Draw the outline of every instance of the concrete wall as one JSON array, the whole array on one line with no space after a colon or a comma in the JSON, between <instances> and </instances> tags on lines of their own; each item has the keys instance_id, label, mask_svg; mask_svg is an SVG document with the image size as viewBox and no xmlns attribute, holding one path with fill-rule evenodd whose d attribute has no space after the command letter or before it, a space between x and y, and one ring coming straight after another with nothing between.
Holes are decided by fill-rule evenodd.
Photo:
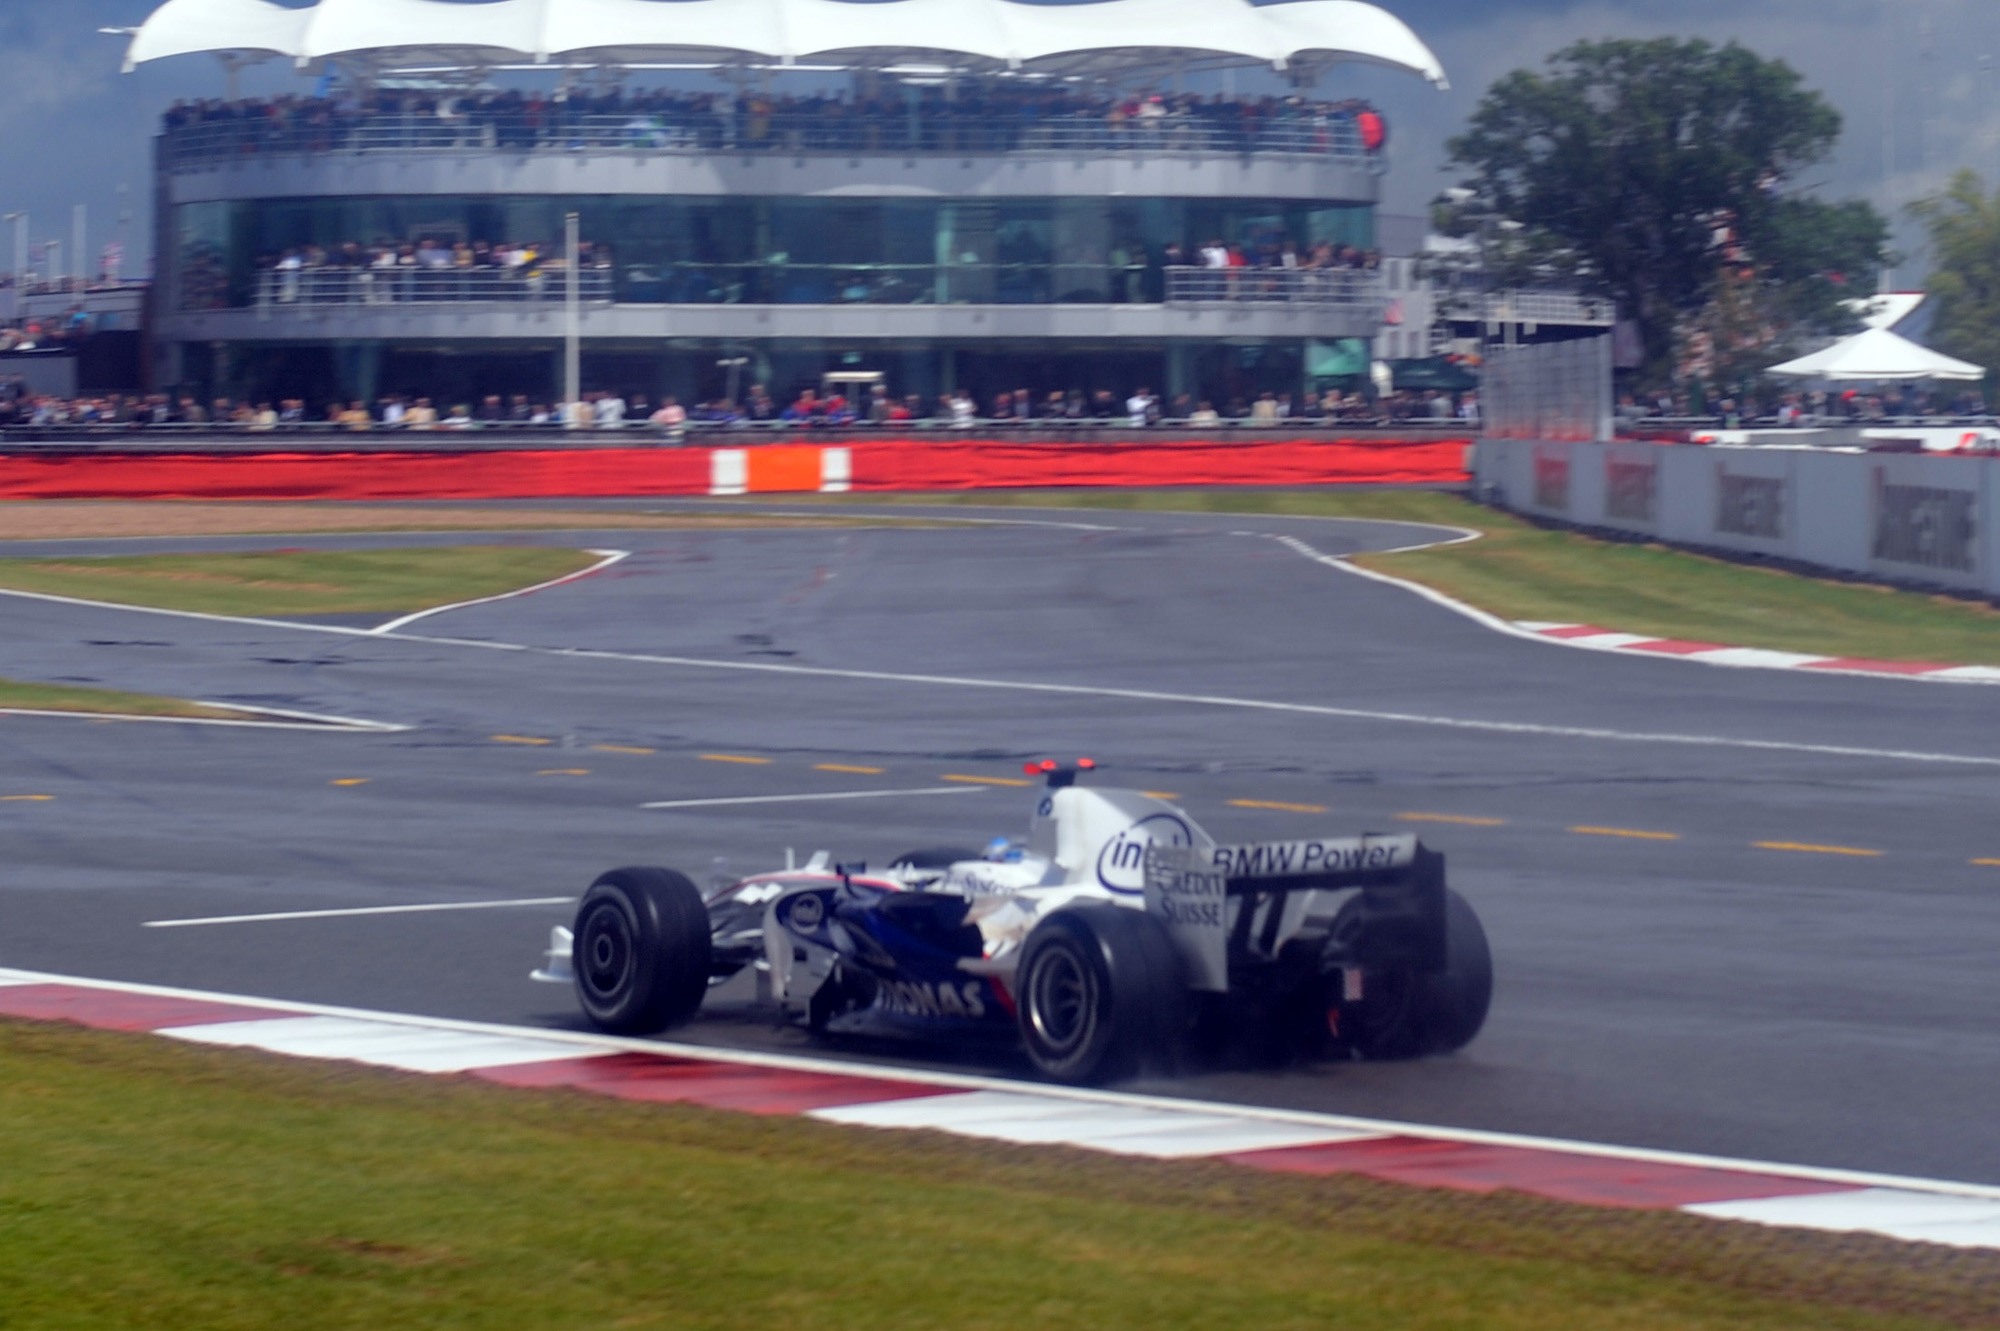
<instances>
[{"instance_id":1,"label":"concrete wall","mask_svg":"<svg viewBox=\"0 0 2000 1331\"><path fill-rule=\"evenodd\" d=\"M1799 449L1482 439L1476 451L1475 482L1481 494L1514 511L1594 528L1607 528L1677 544L1768 556L1889 581L2000 595L2000 458L1857 453Z\"/></svg>"}]
</instances>

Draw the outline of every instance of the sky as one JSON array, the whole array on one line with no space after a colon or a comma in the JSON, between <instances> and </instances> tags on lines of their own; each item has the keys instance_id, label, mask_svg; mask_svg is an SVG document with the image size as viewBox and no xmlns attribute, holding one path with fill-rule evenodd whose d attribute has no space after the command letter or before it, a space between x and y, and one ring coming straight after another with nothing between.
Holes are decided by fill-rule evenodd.
<instances>
[{"instance_id":1,"label":"sky","mask_svg":"<svg viewBox=\"0 0 2000 1331\"><path fill-rule=\"evenodd\" d=\"M1455 178L1444 170L1444 147L1494 80L1515 68L1538 66L1550 53L1577 39L1664 35L1738 41L1765 56L1786 59L1843 113L1845 128L1835 156L1802 180L1826 198L1865 196L1897 217L1897 245L1907 258L1894 276L1899 287L1920 287L1925 264L1921 231L1902 215L1908 202L1936 189L1959 166L2000 178L2000 5L1991 0L1558 0L1391 0L1386 5L1434 48L1451 79L1451 91L1439 93L1415 77L1361 66L1341 66L1321 82L1328 95L1365 95L1382 108L1392 127L1393 164L1385 188L1384 210L1414 214ZM129 246L128 275L147 261L151 139L159 112L178 97L220 96L225 77L211 58L191 55L121 75L122 39L96 29L136 25L153 9L155 0L0 0L0 46L11 68L0 84L0 212L27 212L34 241L70 238L73 204L87 206L90 254L118 236ZM245 74L245 91L301 89L306 80L276 63ZM1238 89L1280 86L1266 75L1239 74ZM0 267L11 267L11 228L0 240Z\"/></svg>"}]
</instances>

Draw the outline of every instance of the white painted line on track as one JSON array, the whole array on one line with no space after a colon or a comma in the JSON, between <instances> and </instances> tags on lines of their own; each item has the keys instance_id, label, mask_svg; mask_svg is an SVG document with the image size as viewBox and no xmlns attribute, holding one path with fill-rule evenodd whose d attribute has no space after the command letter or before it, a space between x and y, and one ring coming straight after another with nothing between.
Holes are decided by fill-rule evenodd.
<instances>
[{"instance_id":1,"label":"white painted line on track","mask_svg":"<svg viewBox=\"0 0 2000 1331\"><path fill-rule=\"evenodd\" d=\"M352 917L447 912L572 904L576 897L563 897L496 900L296 911L147 921L141 927L156 929Z\"/></svg>"},{"instance_id":2,"label":"white painted line on track","mask_svg":"<svg viewBox=\"0 0 2000 1331\"><path fill-rule=\"evenodd\" d=\"M506 642L412 634L379 634L370 630L119 605L48 594L0 589L0 595L157 615L416 644L793 677L811 677L1146 702L1433 727L1481 733L1638 744L1703 747L1973 767L2000 767L2000 757L1666 732L1646 732L1506 721L1140 689L720 660L582 648L556 648ZM1563 642L1536 635L1422 585L1355 566L1290 537L1270 536L1306 557L1351 574L1402 588L1503 634L1542 644ZM1870 679L1914 677L1865 675Z\"/></svg>"},{"instance_id":3,"label":"white painted line on track","mask_svg":"<svg viewBox=\"0 0 2000 1331\"><path fill-rule=\"evenodd\" d=\"M567 575L503 593L434 607L397 618L367 631L372 636L388 635L409 624L435 615L526 596L588 578L630 557L631 551L613 550L590 550L586 552L599 556L599 562Z\"/></svg>"},{"instance_id":4,"label":"white painted line on track","mask_svg":"<svg viewBox=\"0 0 2000 1331\"><path fill-rule=\"evenodd\" d=\"M978 793L987 788L982 786L933 786L919 788L727 797L648 802L638 806L647 809L666 809L846 800L904 796L948 795Z\"/></svg>"},{"instance_id":5,"label":"white painted line on track","mask_svg":"<svg viewBox=\"0 0 2000 1331\"><path fill-rule=\"evenodd\" d=\"M1880 1188L2000 1202L2000 1186L1582 1141L1212 1101L1043 1084L912 1067L740 1050L726 1047L430 1017L0 967L0 983L69 984L110 991L262 1008L311 1016L341 1017L371 1023L567 1044L579 1050L636 1052L732 1064L973 1091L1003 1092L1078 1103L1175 1110L1207 1116L1225 1112L1246 1120L1303 1125L1370 1136L1412 1135L1443 1141L1561 1151L1580 1155L1756 1174L1774 1174L1859 1188Z\"/></svg>"},{"instance_id":6,"label":"white painted line on track","mask_svg":"<svg viewBox=\"0 0 2000 1331\"><path fill-rule=\"evenodd\" d=\"M324 717L319 722L189 717L47 709L0 707L0 715L79 720L154 723L323 732L328 733L391 733L407 731L410 726L353 718ZM201 703L207 706L227 707L239 711L261 710L228 703Z\"/></svg>"}]
</instances>

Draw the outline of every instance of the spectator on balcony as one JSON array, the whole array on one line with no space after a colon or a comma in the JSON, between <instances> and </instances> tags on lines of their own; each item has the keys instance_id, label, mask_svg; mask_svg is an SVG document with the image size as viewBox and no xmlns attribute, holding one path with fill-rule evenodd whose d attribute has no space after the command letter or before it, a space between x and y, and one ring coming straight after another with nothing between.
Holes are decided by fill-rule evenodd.
<instances>
[{"instance_id":1,"label":"spectator on balcony","mask_svg":"<svg viewBox=\"0 0 2000 1331\"><path fill-rule=\"evenodd\" d=\"M1253 424L1268 425L1276 424L1279 418L1276 396L1270 392L1263 392L1250 408L1249 417Z\"/></svg>"},{"instance_id":2,"label":"spectator on balcony","mask_svg":"<svg viewBox=\"0 0 2000 1331\"><path fill-rule=\"evenodd\" d=\"M974 426L978 408L969 393L962 388L954 391L949 401L948 408L952 427L956 429L969 430Z\"/></svg>"},{"instance_id":3,"label":"spectator on balcony","mask_svg":"<svg viewBox=\"0 0 2000 1331\"><path fill-rule=\"evenodd\" d=\"M1211 427L1219 425L1221 418L1210 401L1202 400L1187 418L1189 424L1198 427Z\"/></svg>"},{"instance_id":4,"label":"spectator on balcony","mask_svg":"<svg viewBox=\"0 0 2000 1331\"><path fill-rule=\"evenodd\" d=\"M627 405L625 399L614 390L600 395L594 406L594 422L597 428L603 430L618 430L623 428Z\"/></svg>"},{"instance_id":5,"label":"spectator on balcony","mask_svg":"<svg viewBox=\"0 0 2000 1331\"><path fill-rule=\"evenodd\" d=\"M406 428L417 431L429 431L435 429L438 422L438 414L429 397L418 397L405 416Z\"/></svg>"},{"instance_id":6,"label":"spectator on balcony","mask_svg":"<svg viewBox=\"0 0 2000 1331\"><path fill-rule=\"evenodd\" d=\"M1160 408L1159 401L1147 387L1141 386L1127 399L1126 406L1127 424L1138 429L1152 424L1159 420Z\"/></svg>"}]
</instances>

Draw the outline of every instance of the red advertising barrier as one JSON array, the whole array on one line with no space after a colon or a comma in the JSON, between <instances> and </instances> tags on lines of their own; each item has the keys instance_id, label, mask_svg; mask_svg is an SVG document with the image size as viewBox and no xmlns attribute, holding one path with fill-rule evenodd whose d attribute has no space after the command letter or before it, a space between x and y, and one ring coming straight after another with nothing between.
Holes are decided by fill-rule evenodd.
<instances>
[{"instance_id":1,"label":"red advertising barrier","mask_svg":"<svg viewBox=\"0 0 2000 1331\"><path fill-rule=\"evenodd\" d=\"M1236 442L1013 443L993 440L895 441L740 449L676 448L512 450L341 453L15 454L0 457L0 499L105 499L426 500L782 493L815 490L896 491L1027 487L1449 483L1464 481L1465 440L1397 441L1331 439Z\"/></svg>"},{"instance_id":2,"label":"red advertising barrier","mask_svg":"<svg viewBox=\"0 0 2000 1331\"><path fill-rule=\"evenodd\" d=\"M1284 485L1342 483L1411 484L1463 482L1466 478L1465 451L1470 439L1428 441L1332 439L1237 442L1127 442L1072 444L1021 444L986 439L935 443L865 443L852 446L852 488L857 491L944 490L1013 487Z\"/></svg>"},{"instance_id":3,"label":"red advertising barrier","mask_svg":"<svg viewBox=\"0 0 2000 1331\"><path fill-rule=\"evenodd\" d=\"M711 463L706 449L532 450L534 451L216 454L85 454L0 457L0 499L45 498L371 500L463 499L708 494Z\"/></svg>"}]
</instances>

